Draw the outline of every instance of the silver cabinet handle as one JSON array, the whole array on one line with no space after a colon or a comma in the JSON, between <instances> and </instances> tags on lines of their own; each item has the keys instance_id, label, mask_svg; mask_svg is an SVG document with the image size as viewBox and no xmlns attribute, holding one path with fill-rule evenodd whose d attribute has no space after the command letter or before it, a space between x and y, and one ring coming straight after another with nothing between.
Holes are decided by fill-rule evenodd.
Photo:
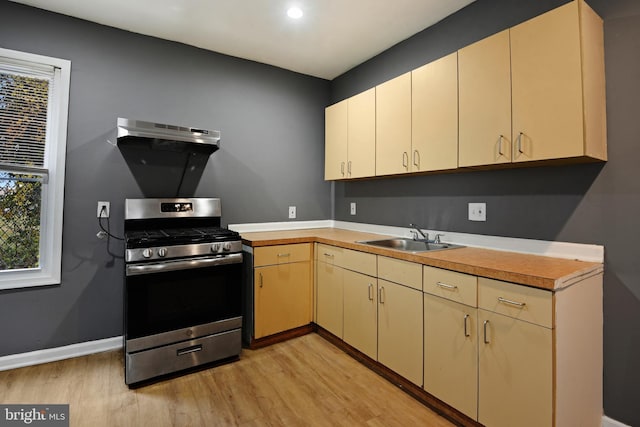
<instances>
[{"instance_id":1,"label":"silver cabinet handle","mask_svg":"<svg viewBox=\"0 0 640 427\"><path fill-rule=\"evenodd\" d=\"M523 132L520 132L517 139L517 149L520 154L523 154L524 152L522 148L522 142Z\"/></svg>"},{"instance_id":2,"label":"silver cabinet handle","mask_svg":"<svg viewBox=\"0 0 640 427\"><path fill-rule=\"evenodd\" d=\"M323 253L323 254L325 257L334 258L334 254L327 253Z\"/></svg>"},{"instance_id":3,"label":"silver cabinet handle","mask_svg":"<svg viewBox=\"0 0 640 427\"><path fill-rule=\"evenodd\" d=\"M345 174L344 168L345 164L345 162L341 162L341 175L344 176Z\"/></svg>"},{"instance_id":4,"label":"silver cabinet handle","mask_svg":"<svg viewBox=\"0 0 640 427\"><path fill-rule=\"evenodd\" d=\"M263 286L263 277L262 273L259 273L259 287L262 288Z\"/></svg>"},{"instance_id":5,"label":"silver cabinet handle","mask_svg":"<svg viewBox=\"0 0 640 427\"><path fill-rule=\"evenodd\" d=\"M352 162L350 159L347 163L347 172L348 176L351 176L352 171L351 164L352 166Z\"/></svg>"},{"instance_id":6,"label":"silver cabinet handle","mask_svg":"<svg viewBox=\"0 0 640 427\"><path fill-rule=\"evenodd\" d=\"M379 289L378 294L379 302L380 304L384 304L384 287L381 286Z\"/></svg>"},{"instance_id":7,"label":"silver cabinet handle","mask_svg":"<svg viewBox=\"0 0 640 427\"><path fill-rule=\"evenodd\" d=\"M373 293L373 284L370 283L368 286L368 299L371 301L373 301L374 298Z\"/></svg>"},{"instance_id":8,"label":"silver cabinet handle","mask_svg":"<svg viewBox=\"0 0 640 427\"><path fill-rule=\"evenodd\" d=\"M464 324L464 335L465 337L469 337L470 335L468 331L468 323L469 315L467 314L466 313L463 320Z\"/></svg>"},{"instance_id":9,"label":"silver cabinet handle","mask_svg":"<svg viewBox=\"0 0 640 427\"><path fill-rule=\"evenodd\" d=\"M485 320L483 323L483 340L485 344L489 344L490 342L487 337L487 325L489 324L489 320Z\"/></svg>"},{"instance_id":10,"label":"silver cabinet handle","mask_svg":"<svg viewBox=\"0 0 640 427\"><path fill-rule=\"evenodd\" d=\"M498 145L498 152L499 156L503 156L504 154L502 148L502 143L504 138L503 135L501 135L499 136Z\"/></svg>"},{"instance_id":11,"label":"silver cabinet handle","mask_svg":"<svg viewBox=\"0 0 640 427\"><path fill-rule=\"evenodd\" d=\"M408 154L405 150L405 152L403 152L403 160L402 164L405 169L408 170Z\"/></svg>"},{"instance_id":12,"label":"silver cabinet handle","mask_svg":"<svg viewBox=\"0 0 640 427\"><path fill-rule=\"evenodd\" d=\"M439 287L450 290L454 290L458 288L456 285L450 285L442 282L438 282L436 283Z\"/></svg>"},{"instance_id":13,"label":"silver cabinet handle","mask_svg":"<svg viewBox=\"0 0 640 427\"><path fill-rule=\"evenodd\" d=\"M413 155L413 164L415 167L419 169L420 167L420 155L418 150L414 150Z\"/></svg>"},{"instance_id":14,"label":"silver cabinet handle","mask_svg":"<svg viewBox=\"0 0 640 427\"><path fill-rule=\"evenodd\" d=\"M498 297L498 301L502 303L508 304L516 306L520 308L524 308L526 304L527 303L515 301L503 298L504 297Z\"/></svg>"},{"instance_id":15,"label":"silver cabinet handle","mask_svg":"<svg viewBox=\"0 0 640 427\"><path fill-rule=\"evenodd\" d=\"M290 253L279 253L278 252L277 257L290 257Z\"/></svg>"}]
</instances>

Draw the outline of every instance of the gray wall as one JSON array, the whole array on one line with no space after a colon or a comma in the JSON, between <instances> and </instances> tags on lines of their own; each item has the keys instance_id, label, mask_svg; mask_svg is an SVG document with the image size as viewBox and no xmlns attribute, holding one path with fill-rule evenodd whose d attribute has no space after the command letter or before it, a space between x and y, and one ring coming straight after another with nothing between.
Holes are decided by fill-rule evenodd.
<instances>
[{"instance_id":1,"label":"gray wall","mask_svg":"<svg viewBox=\"0 0 640 427\"><path fill-rule=\"evenodd\" d=\"M296 205L299 220L328 219L331 214L331 186L323 181L324 129L324 107L329 103L329 82L269 66L209 52L184 45L142 36L0 0L0 46L7 48L72 60L69 124L65 188L62 277L61 286L0 292L0 356L122 335L123 244L112 239L109 243L97 239L96 204L98 200L111 200L111 231L122 236L124 198L149 196L175 196L185 157L179 153L147 153L150 160L146 168L140 165L135 153L125 155L107 141L115 142L116 117L123 117L216 129L222 131L222 146L195 175L186 179L180 194L222 198L223 224L287 220L287 206Z\"/></svg>"},{"instance_id":2,"label":"gray wall","mask_svg":"<svg viewBox=\"0 0 640 427\"><path fill-rule=\"evenodd\" d=\"M636 0L589 0L589 4L605 19L605 47L607 82L608 146L609 161L605 164L580 165L383 179L335 184L335 219L399 226L414 222L426 228L491 235L597 244L605 246L604 315L604 407L606 415L630 425L640 425L637 386L640 381L640 264L637 259L637 243L640 239L640 175L638 145L640 126L637 103L640 98L640 3ZM553 1L505 0L478 0L467 8L396 46L332 81L332 101L338 101L478 40L566 2L562 0ZM487 202L487 223L476 223L466 220L468 202ZM357 216L349 216L349 202L357 202Z\"/></svg>"}]
</instances>

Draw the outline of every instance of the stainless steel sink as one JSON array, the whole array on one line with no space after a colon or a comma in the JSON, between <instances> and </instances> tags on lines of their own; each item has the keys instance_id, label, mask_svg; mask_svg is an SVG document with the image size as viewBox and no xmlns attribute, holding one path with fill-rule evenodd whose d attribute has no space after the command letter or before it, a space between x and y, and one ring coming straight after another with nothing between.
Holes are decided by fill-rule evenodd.
<instances>
[{"instance_id":1,"label":"stainless steel sink","mask_svg":"<svg viewBox=\"0 0 640 427\"><path fill-rule=\"evenodd\" d=\"M381 247L411 252L419 252L434 251L450 249L460 248L465 246L446 243L434 243L406 238L391 238L387 239L364 241L358 241L358 243Z\"/></svg>"}]
</instances>

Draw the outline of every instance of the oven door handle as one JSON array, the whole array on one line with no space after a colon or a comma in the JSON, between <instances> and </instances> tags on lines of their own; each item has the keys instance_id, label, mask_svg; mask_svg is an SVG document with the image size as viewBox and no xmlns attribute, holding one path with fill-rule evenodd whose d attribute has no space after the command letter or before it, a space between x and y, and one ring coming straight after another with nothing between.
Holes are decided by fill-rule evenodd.
<instances>
[{"instance_id":1,"label":"oven door handle","mask_svg":"<svg viewBox=\"0 0 640 427\"><path fill-rule=\"evenodd\" d=\"M132 265L126 265L126 276L130 276L148 274L162 272L182 270L232 264L242 263L243 259L242 253L225 255L221 257L204 257L175 260L171 260L155 263L151 263Z\"/></svg>"}]
</instances>

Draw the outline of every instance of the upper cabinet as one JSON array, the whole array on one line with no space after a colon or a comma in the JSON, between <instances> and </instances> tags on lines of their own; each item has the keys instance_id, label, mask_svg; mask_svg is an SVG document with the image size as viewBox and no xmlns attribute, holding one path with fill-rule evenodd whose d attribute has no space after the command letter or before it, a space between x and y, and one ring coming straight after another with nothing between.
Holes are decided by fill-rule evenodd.
<instances>
[{"instance_id":1,"label":"upper cabinet","mask_svg":"<svg viewBox=\"0 0 640 427\"><path fill-rule=\"evenodd\" d=\"M375 176L375 88L373 88L347 99L326 108L325 113L325 180L331 180L368 177Z\"/></svg>"},{"instance_id":2,"label":"upper cabinet","mask_svg":"<svg viewBox=\"0 0 640 427\"><path fill-rule=\"evenodd\" d=\"M376 156L376 175L390 175L410 172L411 140L411 73L406 73L376 87L376 146L375 150Z\"/></svg>"},{"instance_id":3,"label":"upper cabinet","mask_svg":"<svg viewBox=\"0 0 640 427\"><path fill-rule=\"evenodd\" d=\"M416 172L454 169L458 167L458 56L456 52L412 71L411 102L411 160L410 171Z\"/></svg>"},{"instance_id":4,"label":"upper cabinet","mask_svg":"<svg viewBox=\"0 0 640 427\"><path fill-rule=\"evenodd\" d=\"M326 179L342 179L446 170L467 167L506 165L513 167L520 163L552 164L607 160L603 23L601 18L582 0L576 0L521 24L475 43L447 56L377 86L368 100L360 124L352 124L351 106L356 97L327 108L327 122ZM367 165L360 173L360 165ZM356 142L361 136L363 143Z\"/></svg>"},{"instance_id":5,"label":"upper cabinet","mask_svg":"<svg viewBox=\"0 0 640 427\"><path fill-rule=\"evenodd\" d=\"M345 100L330 106L325 109L325 180L333 180L346 178L347 147L348 133L347 125L348 123L348 100Z\"/></svg>"},{"instance_id":6,"label":"upper cabinet","mask_svg":"<svg viewBox=\"0 0 640 427\"><path fill-rule=\"evenodd\" d=\"M586 156L606 161L605 89L602 20L582 0L567 4L510 29L511 43L512 93L513 107L513 161L518 162Z\"/></svg>"},{"instance_id":7,"label":"upper cabinet","mask_svg":"<svg viewBox=\"0 0 640 427\"><path fill-rule=\"evenodd\" d=\"M583 1L575 1L459 50L459 83L460 119L459 163L461 167L559 159L587 159L606 160L605 86L602 21Z\"/></svg>"},{"instance_id":8,"label":"upper cabinet","mask_svg":"<svg viewBox=\"0 0 640 427\"><path fill-rule=\"evenodd\" d=\"M461 49L458 53L459 71L459 166L467 166L487 165L511 162L511 80L509 43L509 29Z\"/></svg>"}]
</instances>

